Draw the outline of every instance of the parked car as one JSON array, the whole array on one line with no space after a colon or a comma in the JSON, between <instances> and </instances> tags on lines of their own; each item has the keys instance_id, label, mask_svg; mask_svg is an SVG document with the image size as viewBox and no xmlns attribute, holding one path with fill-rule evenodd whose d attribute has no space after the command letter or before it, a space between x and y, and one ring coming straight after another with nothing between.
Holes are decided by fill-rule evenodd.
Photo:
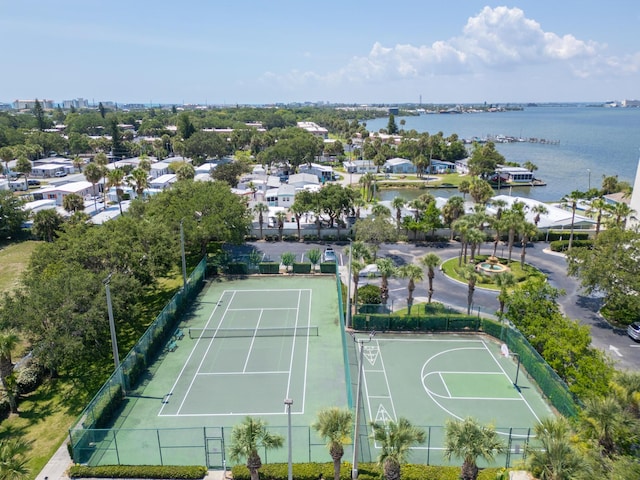
<instances>
[{"instance_id":1,"label":"parked car","mask_svg":"<svg viewBox=\"0 0 640 480\"><path fill-rule=\"evenodd\" d=\"M629 337L636 341L640 341L640 322L634 322L628 326L627 331Z\"/></svg>"},{"instance_id":2,"label":"parked car","mask_svg":"<svg viewBox=\"0 0 640 480\"><path fill-rule=\"evenodd\" d=\"M41 182L39 180L33 179L28 179L28 185L31 186L37 186L41 185Z\"/></svg>"},{"instance_id":3,"label":"parked car","mask_svg":"<svg viewBox=\"0 0 640 480\"><path fill-rule=\"evenodd\" d=\"M368 264L370 265L366 265L363 269L361 269L359 273L359 277L380 277L381 275L377 264Z\"/></svg>"},{"instance_id":4,"label":"parked car","mask_svg":"<svg viewBox=\"0 0 640 480\"><path fill-rule=\"evenodd\" d=\"M63 177L67 175L67 172L63 170L64 171L56 171L55 173L55 177Z\"/></svg>"},{"instance_id":5,"label":"parked car","mask_svg":"<svg viewBox=\"0 0 640 480\"><path fill-rule=\"evenodd\" d=\"M336 262L337 258L335 252L332 247L327 247L324 252L323 257L323 262Z\"/></svg>"}]
</instances>

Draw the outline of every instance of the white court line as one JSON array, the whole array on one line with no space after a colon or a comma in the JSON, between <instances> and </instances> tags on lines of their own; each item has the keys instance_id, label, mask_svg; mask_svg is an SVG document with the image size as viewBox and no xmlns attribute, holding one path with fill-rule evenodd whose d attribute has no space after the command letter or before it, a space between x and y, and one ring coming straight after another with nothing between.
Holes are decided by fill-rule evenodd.
<instances>
[{"instance_id":1,"label":"white court line","mask_svg":"<svg viewBox=\"0 0 640 480\"><path fill-rule=\"evenodd\" d=\"M510 382L513 383L510 377L505 371L486 344L483 342L487 351ZM531 412L539 424L540 420L539 418L533 409L524 397L520 391L516 388L520 397L527 407Z\"/></svg>"},{"instance_id":2,"label":"white court line","mask_svg":"<svg viewBox=\"0 0 640 480\"><path fill-rule=\"evenodd\" d=\"M392 407L394 421L397 421L397 417L394 404L393 397L392 397L389 383L388 378L384 364L382 353L380 346L376 339L376 343L378 348L378 352L379 358L381 363L388 394L389 394L389 398L391 403L391 409Z\"/></svg>"},{"instance_id":3,"label":"white court line","mask_svg":"<svg viewBox=\"0 0 640 480\"><path fill-rule=\"evenodd\" d=\"M199 338L195 343L191 351L177 377L169 393L172 395L176 387L192 357L197 347L198 348ZM228 292L229 291L225 290L220 297L219 301L217 301L215 306L207 321L205 326L210 323L218 308L220 304L220 301ZM161 415L166 403L163 403L158 414L159 417Z\"/></svg>"},{"instance_id":4,"label":"white court line","mask_svg":"<svg viewBox=\"0 0 640 480\"><path fill-rule=\"evenodd\" d=\"M483 343L482 340L456 339L432 338L421 339L401 338L381 338L377 340L380 342L426 342L449 343L471 343L469 344L478 343ZM401 289L406 291L406 288Z\"/></svg>"},{"instance_id":5,"label":"white court line","mask_svg":"<svg viewBox=\"0 0 640 480\"><path fill-rule=\"evenodd\" d=\"M197 374L202 366L213 344L215 337L215 331L213 336L210 340L208 345L204 353L193 377L191 381L177 410L178 415L189 395L191 389L197 377ZM235 297L236 291L233 292L231 299L227 304L227 306L218 325L215 330L217 332L223 322L230 304L233 302L233 298ZM199 338L194 348L199 344L200 338ZM209 320L205 326L205 329L209 322Z\"/></svg>"},{"instance_id":6,"label":"white court line","mask_svg":"<svg viewBox=\"0 0 640 480\"><path fill-rule=\"evenodd\" d=\"M442 372L439 372L438 374L444 386L448 396L448 398L451 398L452 396L450 392L446 383L446 382L442 376ZM445 398L444 396L443 398Z\"/></svg>"},{"instance_id":7,"label":"white court line","mask_svg":"<svg viewBox=\"0 0 640 480\"><path fill-rule=\"evenodd\" d=\"M267 308L234 308L227 310L230 311L272 311L291 310L295 310L299 307L271 307Z\"/></svg>"},{"instance_id":8,"label":"white court line","mask_svg":"<svg viewBox=\"0 0 640 480\"><path fill-rule=\"evenodd\" d=\"M254 328L254 332L249 346L245 362L243 369L243 372L246 372L247 367L253 348L253 346L255 342L257 331L259 327L263 313L261 309L258 318L257 323Z\"/></svg>"},{"instance_id":9,"label":"white court line","mask_svg":"<svg viewBox=\"0 0 640 480\"><path fill-rule=\"evenodd\" d=\"M302 408L302 413L304 413L306 397L306 392L308 369L309 363L310 337L307 335L306 342L305 363L303 381L303 397L301 406ZM307 327L311 326L312 297L313 293L313 289L306 289L302 291L308 292L308 302L307 323Z\"/></svg>"},{"instance_id":10,"label":"white court line","mask_svg":"<svg viewBox=\"0 0 640 480\"><path fill-rule=\"evenodd\" d=\"M299 318L300 302L301 297L301 293L299 290L298 295L297 306L295 310L296 313L294 325L294 333L293 338L291 344L291 351L289 367L289 373L287 381L286 391L284 399L291 399L290 392L291 381L295 349L296 339L296 335ZM286 404L284 408L284 414L287 410Z\"/></svg>"},{"instance_id":11,"label":"white court line","mask_svg":"<svg viewBox=\"0 0 640 480\"><path fill-rule=\"evenodd\" d=\"M243 371L233 371L231 372L205 372L197 373L197 375L202 376L213 376L236 375L241 376L254 375L275 375L288 374L288 371L253 371L249 372Z\"/></svg>"}]
</instances>

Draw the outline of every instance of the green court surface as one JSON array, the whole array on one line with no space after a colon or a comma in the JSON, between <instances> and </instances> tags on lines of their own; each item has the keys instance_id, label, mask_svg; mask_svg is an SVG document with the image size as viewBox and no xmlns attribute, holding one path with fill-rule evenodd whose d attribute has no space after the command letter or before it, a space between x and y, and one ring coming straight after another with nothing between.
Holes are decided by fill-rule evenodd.
<instances>
[{"instance_id":1,"label":"green court surface","mask_svg":"<svg viewBox=\"0 0 640 480\"><path fill-rule=\"evenodd\" d=\"M310 426L322 408L334 406L353 409L358 373L358 345L362 345L362 387L358 449L360 461L375 461L380 447L369 439L369 422L386 422L404 417L428 432L428 442L412 449L412 463L447 464L442 458L445 421L471 416L483 424L494 424L510 452L497 460L498 466L519 460L535 425L553 412L512 355L503 355L501 343L489 336L477 334L377 334L370 339L365 333L355 334L355 342L342 331L336 277L318 275L253 277L240 280L214 280L206 284L185 315L167 346L133 391L128 391L122 407L111 428L81 430L81 439L75 444L74 459L90 464L196 464L218 469L226 465L232 428L247 416L260 417L268 423L269 430L288 438L288 422L291 418L293 462L330 462L325 443ZM260 452L263 463L287 462L288 448ZM353 445L345 445L344 461L352 460ZM294 401L288 413L285 398Z\"/></svg>"},{"instance_id":2,"label":"green court surface","mask_svg":"<svg viewBox=\"0 0 640 480\"><path fill-rule=\"evenodd\" d=\"M272 429L286 437L288 417L284 399L292 399L291 414L294 438L301 435L305 445L296 455L307 459L310 454L310 426L321 408L334 405L347 406L348 398L335 276L286 277L282 276L231 281L213 281L207 284L178 328L178 336L147 374L141 385L127 396L124 410L110 432L97 445L89 464L192 463L220 466L232 427L249 415L263 418ZM266 458L271 461L286 461L286 449L280 449ZM314 449L324 449L319 438Z\"/></svg>"},{"instance_id":3,"label":"green court surface","mask_svg":"<svg viewBox=\"0 0 640 480\"><path fill-rule=\"evenodd\" d=\"M541 418L554 414L523 370L519 371L516 357L502 355L500 343L488 336L464 334L415 335L378 335L368 343L363 343L362 399L368 421L384 422L404 417L429 432L429 443L414 450L412 460L417 463L442 463L441 457L446 419L463 419L470 416L485 424L493 424L513 453L519 454ZM371 442L369 452L363 451L363 456L376 457L380 450ZM358 339L366 341L368 337L359 335ZM513 385L518 373L517 388Z\"/></svg>"}]
</instances>

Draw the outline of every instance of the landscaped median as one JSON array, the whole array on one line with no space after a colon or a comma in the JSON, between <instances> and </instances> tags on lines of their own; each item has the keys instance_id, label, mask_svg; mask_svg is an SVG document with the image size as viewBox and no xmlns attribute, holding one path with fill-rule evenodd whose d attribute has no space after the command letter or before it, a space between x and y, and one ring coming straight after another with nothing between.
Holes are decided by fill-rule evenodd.
<instances>
[{"instance_id":1,"label":"landscaped median","mask_svg":"<svg viewBox=\"0 0 640 480\"><path fill-rule=\"evenodd\" d=\"M200 479L205 477L208 471L206 467L202 466L180 466L128 465L115 465L95 466L73 465L68 471L70 478L134 478L157 479Z\"/></svg>"}]
</instances>

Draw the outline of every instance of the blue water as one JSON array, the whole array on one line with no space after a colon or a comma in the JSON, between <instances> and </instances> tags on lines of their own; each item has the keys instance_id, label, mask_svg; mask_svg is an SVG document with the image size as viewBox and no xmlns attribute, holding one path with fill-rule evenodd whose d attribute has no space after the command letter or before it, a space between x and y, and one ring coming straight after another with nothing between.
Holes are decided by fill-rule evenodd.
<instances>
[{"instance_id":1,"label":"blue water","mask_svg":"<svg viewBox=\"0 0 640 480\"><path fill-rule=\"evenodd\" d=\"M513 195L524 196L547 202L559 200L573 190L586 190L590 187L600 187L603 176L617 175L619 179L627 181L633 185L640 152L640 108L613 108L574 106L559 107L544 106L540 107L527 107L522 111L463 114L425 114L418 117L396 117L396 122L401 128L434 134L440 131L446 136L456 133L461 138L485 137L491 135L502 135L526 138L536 138L559 142L558 144L518 143L496 144L497 148L507 161L522 163L529 161L537 165L536 177L545 181L548 186L513 189ZM374 132L388 125L388 117L367 121L367 130ZM438 192L438 196L447 196L458 193L454 190ZM406 123L403 127L399 122L404 119Z\"/></svg>"}]
</instances>

